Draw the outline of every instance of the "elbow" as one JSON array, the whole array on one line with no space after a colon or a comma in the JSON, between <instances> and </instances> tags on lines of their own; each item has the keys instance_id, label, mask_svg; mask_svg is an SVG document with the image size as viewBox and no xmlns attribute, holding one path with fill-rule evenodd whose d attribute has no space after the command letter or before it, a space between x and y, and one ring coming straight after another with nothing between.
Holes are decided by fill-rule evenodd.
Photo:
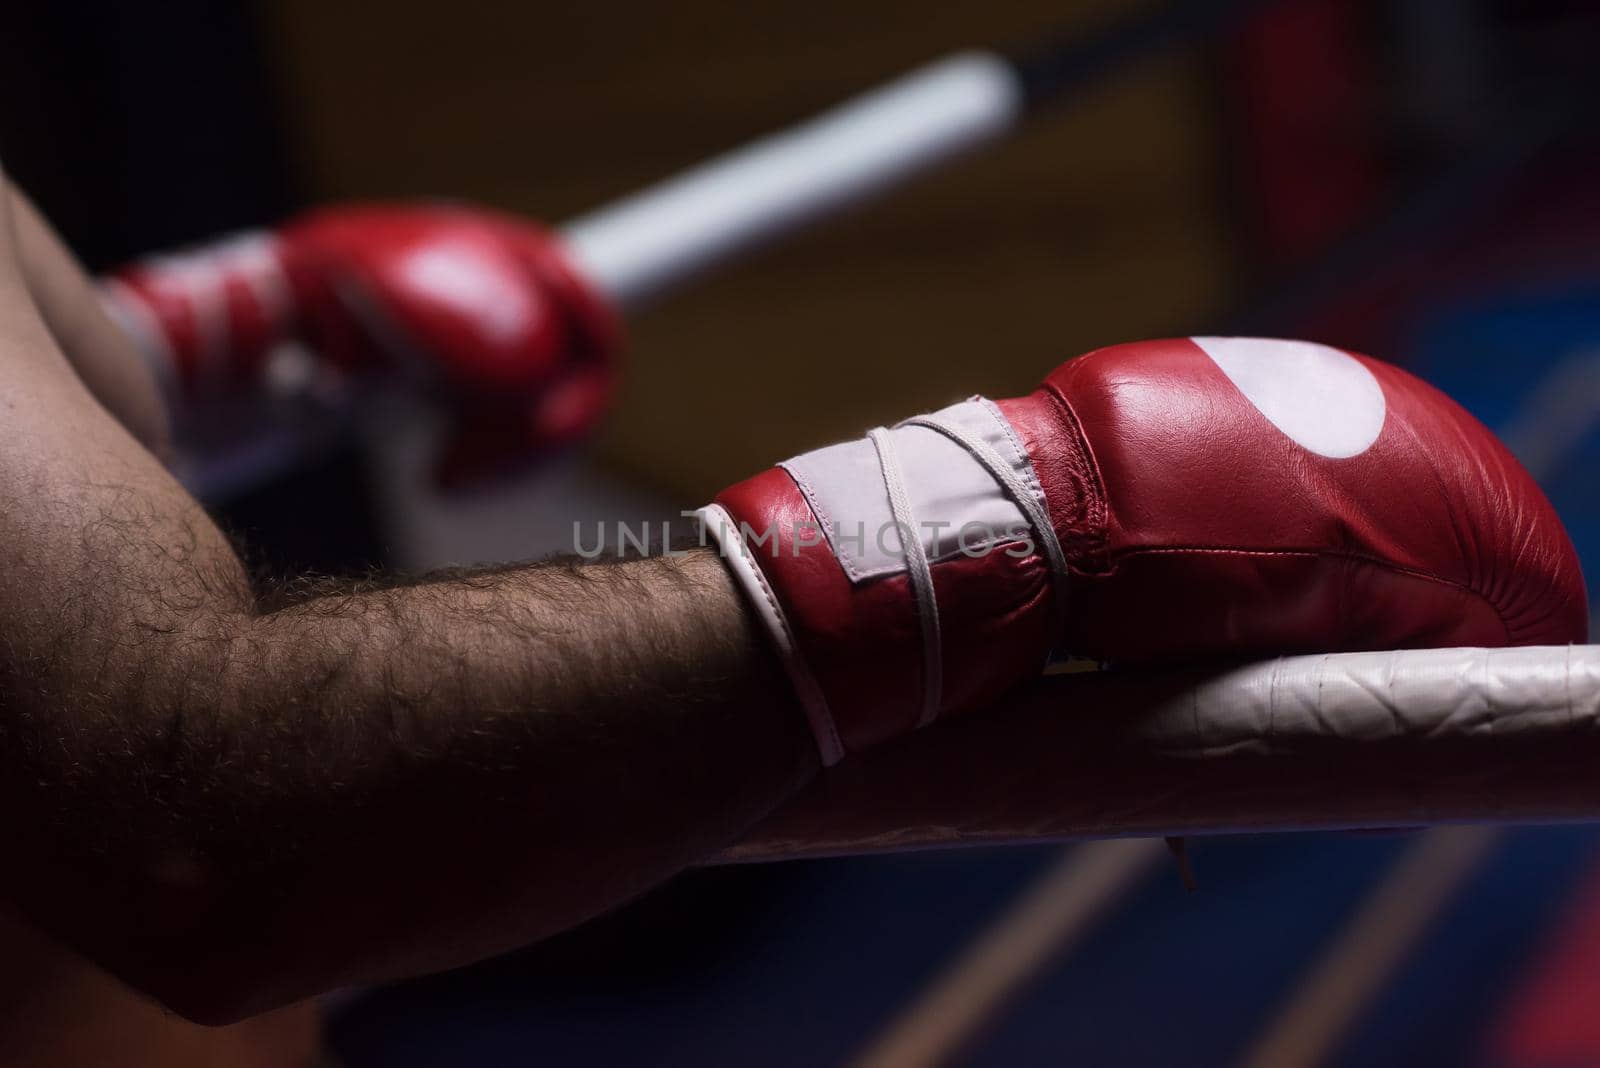
<instances>
[{"instance_id":1,"label":"elbow","mask_svg":"<svg viewBox=\"0 0 1600 1068\"><path fill-rule=\"evenodd\" d=\"M44 916L34 909L17 909L15 916L59 946L64 946L135 993L186 1020L206 1027L231 1025L304 998L288 995L282 976L250 952L236 952L198 938L166 938L146 933L135 936L124 930L84 923L81 917Z\"/></svg>"},{"instance_id":2,"label":"elbow","mask_svg":"<svg viewBox=\"0 0 1600 1068\"><path fill-rule=\"evenodd\" d=\"M18 916L116 978L127 987L189 1021L206 1026L229 1025L295 1001L316 991L295 989L293 965L275 948L282 943L267 933L267 910L199 864L125 862L107 867L57 866L47 861L30 867L31 878L17 887L11 902Z\"/></svg>"},{"instance_id":3,"label":"elbow","mask_svg":"<svg viewBox=\"0 0 1600 1068\"><path fill-rule=\"evenodd\" d=\"M164 967L136 976L123 976L123 980L179 1017L199 1025L213 1027L232 1025L281 1007L297 999L273 996L259 984L230 966L190 961L189 966L173 969Z\"/></svg>"},{"instance_id":4,"label":"elbow","mask_svg":"<svg viewBox=\"0 0 1600 1068\"><path fill-rule=\"evenodd\" d=\"M308 985L294 962L282 953L287 940L271 936L267 910L261 902L241 900L252 895L216 894L211 882L159 877L147 887L151 898L135 918L133 929L149 933L118 945L116 968L123 980L183 1018L206 1027L228 1025L276 1009L320 991Z\"/></svg>"},{"instance_id":5,"label":"elbow","mask_svg":"<svg viewBox=\"0 0 1600 1068\"><path fill-rule=\"evenodd\" d=\"M102 947L103 952L94 955L99 963L131 987L182 1018L203 1026L222 1026L236 1023L301 999L317 991L295 988L285 961L275 958L271 939L257 939L255 928L232 924L207 924L194 930L170 935L157 934L121 939Z\"/></svg>"},{"instance_id":6,"label":"elbow","mask_svg":"<svg viewBox=\"0 0 1600 1068\"><path fill-rule=\"evenodd\" d=\"M143 946L119 961L118 974L123 981L182 1018L206 1027L233 1024L277 1006L264 989L260 970L244 967L237 955L187 940L176 944L169 942Z\"/></svg>"},{"instance_id":7,"label":"elbow","mask_svg":"<svg viewBox=\"0 0 1600 1068\"><path fill-rule=\"evenodd\" d=\"M277 957L269 943L244 947L199 944L168 946L121 961L122 967L114 969L119 979L174 1014L201 1026L216 1027L235 1024L323 994L339 984L320 981L326 977L309 975L304 968Z\"/></svg>"}]
</instances>

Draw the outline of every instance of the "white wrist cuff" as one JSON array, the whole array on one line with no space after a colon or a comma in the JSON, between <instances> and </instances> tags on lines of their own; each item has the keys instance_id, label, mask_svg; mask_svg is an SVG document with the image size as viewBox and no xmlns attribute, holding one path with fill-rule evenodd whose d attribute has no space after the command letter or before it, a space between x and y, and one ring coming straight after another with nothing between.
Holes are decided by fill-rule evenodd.
<instances>
[{"instance_id":1,"label":"white wrist cuff","mask_svg":"<svg viewBox=\"0 0 1600 1068\"><path fill-rule=\"evenodd\" d=\"M811 725L824 765L831 766L843 758L844 750L833 716L821 689L804 660L780 603L740 532L738 525L721 505L710 504L696 512L711 540L716 545L731 574L770 637Z\"/></svg>"}]
</instances>

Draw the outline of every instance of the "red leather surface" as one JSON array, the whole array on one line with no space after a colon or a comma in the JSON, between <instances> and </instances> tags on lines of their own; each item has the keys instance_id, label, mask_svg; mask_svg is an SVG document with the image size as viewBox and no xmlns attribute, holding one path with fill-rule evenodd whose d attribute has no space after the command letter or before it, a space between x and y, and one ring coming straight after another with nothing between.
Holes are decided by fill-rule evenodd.
<instances>
[{"instance_id":1,"label":"red leather surface","mask_svg":"<svg viewBox=\"0 0 1600 1068\"><path fill-rule=\"evenodd\" d=\"M400 372L448 398L459 418L443 463L446 474L497 465L524 453L571 441L590 430L608 407L616 383L620 328L610 309L571 267L559 245L543 230L517 219L474 208L442 205L359 205L322 209L292 220L269 239L268 254L253 259L227 255L228 244L133 265L118 278L147 309L168 343L180 382L191 396L215 385L244 391L259 386L259 372L271 347L292 338L344 370ZM284 287L293 298L275 306L261 298L262 285Z\"/></svg>"},{"instance_id":2,"label":"red leather surface","mask_svg":"<svg viewBox=\"0 0 1600 1068\"><path fill-rule=\"evenodd\" d=\"M1359 455L1334 460L1314 454L1279 431L1190 339L1178 339L1117 346L1089 354L1059 367L1027 404L1039 410L1029 418L1016 405L1007 410L1035 456L1061 452L1059 426L1076 421L1094 469L1078 478L1104 492L1103 529L1088 534L1104 545L1104 560L1088 560L1073 584L1065 649L1117 661L1209 656L1462 645L1542 644L1584 640L1587 629L1586 597L1577 558L1557 515L1531 478L1491 433L1445 395L1393 365L1358 356L1382 387L1388 410L1377 440ZM1067 500L1070 494L1045 481L1047 501ZM1062 515L1058 528L1083 522L1075 513Z\"/></svg>"},{"instance_id":3,"label":"red leather surface","mask_svg":"<svg viewBox=\"0 0 1600 1068\"><path fill-rule=\"evenodd\" d=\"M456 207L360 206L321 210L295 220L282 230L282 259L302 306L306 331L331 355L348 360L382 358L391 340L356 301L366 298L401 331L403 342L434 359L445 374L478 388L524 387L547 379L561 363L568 345L590 341L573 333L583 331L544 272L550 241L540 230L500 216Z\"/></svg>"},{"instance_id":4,"label":"red leather surface","mask_svg":"<svg viewBox=\"0 0 1600 1068\"><path fill-rule=\"evenodd\" d=\"M921 709L923 680L920 631L907 578L902 574L854 587L826 543L797 545L795 530L815 531L815 520L807 502L786 471L774 467L721 493L716 500L738 521L747 522L757 534L771 528L777 541L758 545L747 539L794 629L801 653L828 699L847 752L867 747L913 729ZM950 710L971 708L995 698L1015 681L1041 670L1055 635L1049 614L1050 580L1046 566L1037 555L1018 560L999 552L980 557L954 559L934 567L935 594L944 611L943 657L945 706Z\"/></svg>"},{"instance_id":5,"label":"red leather surface","mask_svg":"<svg viewBox=\"0 0 1600 1068\"><path fill-rule=\"evenodd\" d=\"M274 272L278 261L274 238L263 235L262 255L251 259L211 257L206 250L141 260L114 274L113 298L136 301L146 314L140 319L158 332L172 361L172 377L181 394L187 397L236 390L256 380L269 349L289 337L295 325L289 307L269 308L258 284L264 271Z\"/></svg>"},{"instance_id":6,"label":"red leather surface","mask_svg":"<svg viewBox=\"0 0 1600 1068\"><path fill-rule=\"evenodd\" d=\"M1192 340L1176 339L1115 346L1063 364L1029 397L999 403L1026 447L1071 568L1064 624L1059 626L1048 571L1038 555L1018 561L1004 553L938 562L932 568L944 637L945 713L970 708L1035 674L1046 650L1130 663L1410 647L1564 643L1585 640L1586 598L1576 556L1557 516L1537 486L1495 437L1447 397L1396 367L1358 356L1382 389L1386 412L1375 440L1358 454L1334 459L1309 450L1275 426ZM774 469L725 491L718 499L736 520L782 532L781 553L757 555L797 634L798 645L829 701L848 752L893 736L913 725L921 697L920 630L904 575L851 584L825 543L794 550L792 527L815 522L804 497L784 470Z\"/></svg>"}]
</instances>

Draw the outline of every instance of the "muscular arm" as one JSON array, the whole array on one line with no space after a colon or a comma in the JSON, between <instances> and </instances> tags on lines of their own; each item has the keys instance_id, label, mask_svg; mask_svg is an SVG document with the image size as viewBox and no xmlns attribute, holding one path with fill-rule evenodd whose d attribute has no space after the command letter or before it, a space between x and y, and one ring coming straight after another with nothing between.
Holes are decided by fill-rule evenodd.
<instances>
[{"instance_id":1,"label":"muscular arm","mask_svg":"<svg viewBox=\"0 0 1600 1068\"><path fill-rule=\"evenodd\" d=\"M321 591L281 607L257 604L228 542L155 461L92 397L59 349L25 282L11 219L0 234L0 805L5 860L0 888L33 921L189 1016L229 1019L343 983L423 971L471 960L575 923L661 880L735 836L813 774L815 746L720 566L709 554L581 566L539 565L390 586Z\"/></svg>"}]
</instances>

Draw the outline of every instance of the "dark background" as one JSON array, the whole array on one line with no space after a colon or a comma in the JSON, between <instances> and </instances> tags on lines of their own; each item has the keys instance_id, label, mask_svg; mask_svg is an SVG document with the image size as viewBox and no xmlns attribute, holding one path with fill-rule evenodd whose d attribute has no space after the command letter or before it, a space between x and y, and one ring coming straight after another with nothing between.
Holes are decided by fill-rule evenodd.
<instances>
[{"instance_id":1,"label":"dark background","mask_svg":"<svg viewBox=\"0 0 1600 1068\"><path fill-rule=\"evenodd\" d=\"M1223 34L1122 63L997 147L721 274L631 323L629 383L583 470L628 500L692 503L772 459L965 392L1012 393L1070 354L1128 338L1230 329L1299 334L1406 362L1450 391L1521 448L1539 448L1538 383L1600 350L1600 204L1594 115L1600 12L1586 2L1348 3L1265 2ZM896 0L763 5L388 3L129 4L60 0L7 12L0 40L0 149L6 164L94 268L337 200L447 196L558 221L955 48L1026 49L1160 5L1099 2L933 5ZM1056 853L1024 849L945 857L871 859L693 874L613 918L479 969L368 994L336 1012L332 1036L351 1063L752 1063L832 1064L859 1047ZM1198 847L1202 892L1184 896L1173 879L1147 884L997 1019L965 1063L1221 1063L1249 1047L1283 993L1405 848L1405 841L1313 838L1223 841ZM1347 1064L1521 1062L1492 1036L1579 889L1596 844L1588 830L1513 833L1435 922L1338 1053ZM478 552L396 504L365 450L347 446L217 502L224 519L275 572L428 565ZM1600 565L1599 441L1591 425L1538 471L1593 569ZM561 515L566 484L529 483L478 507L474 524L506 523L524 507Z\"/></svg>"}]
</instances>

